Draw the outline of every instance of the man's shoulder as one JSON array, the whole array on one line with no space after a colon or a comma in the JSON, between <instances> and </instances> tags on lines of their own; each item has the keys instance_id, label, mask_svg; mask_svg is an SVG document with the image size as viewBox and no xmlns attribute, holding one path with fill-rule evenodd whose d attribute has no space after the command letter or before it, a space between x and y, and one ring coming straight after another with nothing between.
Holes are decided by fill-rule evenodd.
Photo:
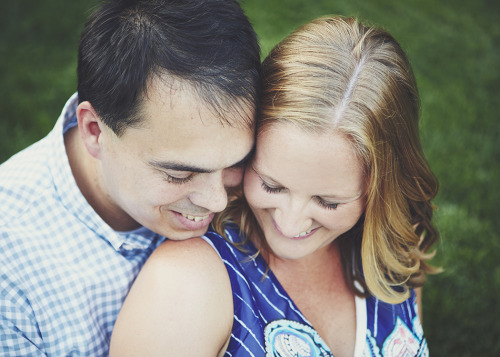
<instances>
[{"instance_id":1,"label":"man's shoulder","mask_svg":"<svg viewBox=\"0 0 500 357\"><path fill-rule=\"evenodd\" d=\"M60 117L51 131L41 139L15 154L4 162L0 164L0 196L3 200L7 196L20 195L19 199L27 196L22 194L26 190L31 194L33 189L44 189L44 187L51 184L51 166L66 155L63 142L63 125L70 127L75 125L75 121L74 114L78 98L76 92L67 102Z\"/></svg>"},{"instance_id":2,"label":"man's shoulder","mask_svg":"<svg viewBox=\"0 0 500 357\"><path fill-rule=\"evenodd\" d=\"M45 191L51 187L51 177L48 165L47 159L50 155L43 140L36 143L16 154L0 166L0 201L2 204L0 207L0 226L22 215L25 210L33 206L34 202L43 198Z\"/></svg>"}]
</instances>

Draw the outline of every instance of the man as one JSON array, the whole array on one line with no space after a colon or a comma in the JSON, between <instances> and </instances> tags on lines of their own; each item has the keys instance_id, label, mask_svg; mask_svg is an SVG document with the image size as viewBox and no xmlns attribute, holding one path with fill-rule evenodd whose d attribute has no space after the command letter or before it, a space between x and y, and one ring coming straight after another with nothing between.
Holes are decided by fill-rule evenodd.
<instances>
[{"instance_id":1,"label":"man","mask_svg":"<svg viewBox=\"0 0 500 357\"><path fill-rule=\"evenodd\" d=\"M55 127L48 136L14 156L0 167L0 355L17 356L107 356L111 331L124 298L137 273L149 255L165 238L181 240L204 234L215 212L225 209L227 199L226 188L241 182L242 164L252 149L254 137L253 129L258 91L260 57L256 36L236 0L149 0L125 1L111 0L106 2L89 18L80 39L78 65L78 93L69 99Z\"/></svg>"}]
</instances>

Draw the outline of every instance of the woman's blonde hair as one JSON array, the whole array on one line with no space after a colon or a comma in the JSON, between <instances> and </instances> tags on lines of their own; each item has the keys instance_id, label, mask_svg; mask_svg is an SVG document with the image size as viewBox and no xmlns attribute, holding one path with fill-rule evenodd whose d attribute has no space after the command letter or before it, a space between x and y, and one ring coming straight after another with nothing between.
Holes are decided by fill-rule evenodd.
<instances>
[{"instance_id":1,"label":"woman's blonde hair","mask_svg":"<svg viewBox=\"0 0 500 357\"><path fill-rule=\"evenodd\" d=\"M263 86L261 108L257 126L257 135L270 125L277 123L289 123L311 133L341 132L349 139L365 170L367 181L365 194L366 206L364 214L354 228L338 238L341 248L345 275L352 289L360 295L368 292L388 303L399 303L409 296L409 288L423 285L426 273L437 272L425 262L433 256L427 251L438 240L438 232L430 221L434 210L431 201L438 192L438 183L423 154L418 133L419 99L415 79L408 59L398 42L386 30L364 25L354 18L324 17L312 21L297 29L274 48L263 62ZM265 240L241 192L231 202L227 210L214 221L220 231L227 220L237 221L244 235L258 234L265 248ZM362 289L355 287L355 281L362 285Z\"/></svg>"}]
</instances>

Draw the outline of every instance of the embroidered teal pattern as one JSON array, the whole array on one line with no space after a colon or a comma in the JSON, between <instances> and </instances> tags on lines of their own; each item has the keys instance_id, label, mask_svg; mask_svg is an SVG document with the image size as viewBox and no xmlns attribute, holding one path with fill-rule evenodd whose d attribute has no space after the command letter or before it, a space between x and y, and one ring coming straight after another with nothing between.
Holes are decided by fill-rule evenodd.
<instances>
[{"instance_id":1,"label":"embroidered teal pattern","mask_svg":"<svg viewBox=\"0 0 500 357\"><path fill-rule=\"evenodd\" d=\"M327 346L316 331L309 326L292 320L281 319L270 322L265 328L264 335L265 333L266 357L328 357L333 356L329 351Z\"/></svg>"}]
</instances>

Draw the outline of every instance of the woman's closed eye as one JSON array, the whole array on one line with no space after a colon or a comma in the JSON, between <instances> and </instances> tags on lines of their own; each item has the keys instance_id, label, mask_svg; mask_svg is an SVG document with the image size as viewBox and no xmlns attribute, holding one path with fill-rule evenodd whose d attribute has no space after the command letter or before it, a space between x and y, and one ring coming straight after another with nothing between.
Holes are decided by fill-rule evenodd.
<instances>
[{"instance_id":1,"label":"woman's closed eye","mask_svg":"<svg viewBox=\"0 0 500 357\"><path fill-rule=\"evenodd\" d=\"M329 210L334 210L338 208L339 204L340 203L331 203L326 201L320 197L317 197L316 195L315 199L318 204L322 207Z\"/></svg>"},{"instance_id":2,"label":"woman's closed eye","mask_svg":"<svg viewBox=\"0 0 500 357\"><path fill-rule=\"evenodd\" d=\"M314 198L317 204L321 207L328 210L333 210L337 209L340 203L334 202L329 202L318 196L315 196ZM274 187L267 184L267 183L262 180L261 187L268 193L274 194L275 193L280 193L287 189L284 187Z\"/></svg>"},{"instance_id":3,"label":"woman's closed eye","mask_svg":"<svg viewBox=\"0 0 500 357\"><path fill-rule=\"evenodd\" d=\"M263 181L262 180L261 187L268 193L279 193L286 189L283 187L274 187L270 186Z\"/></svg>"}]
</instances>

